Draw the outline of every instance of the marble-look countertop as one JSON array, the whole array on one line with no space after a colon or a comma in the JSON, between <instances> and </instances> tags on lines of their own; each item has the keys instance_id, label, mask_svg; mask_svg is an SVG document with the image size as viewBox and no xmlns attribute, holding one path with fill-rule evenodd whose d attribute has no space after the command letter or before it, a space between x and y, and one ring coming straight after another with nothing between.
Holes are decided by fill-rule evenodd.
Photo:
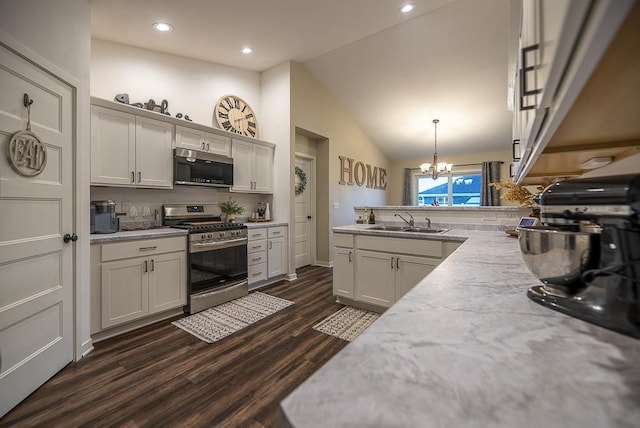
<instances>
[{"instance_id":1,"label":"marble-look countertop","mask_svg":"<svg viewBox=\"0 0 640 428\"><path fill-rule=\"evenodd\" d=\"M93 244L109 242L123 241L140 239L157 238L175 236L186 236L188 232L186 230L167 227L160 228L140 230L122 231L110 234L90 234L90 243Z\"/></svg>"},{"instance_id":2,"label":"marble-look countertop","mask_svg":"<svg viewBox=\"0 0 640 428\"><path fill-rule=\"evenodd\" d=\"M517 240L500 231L467 231L453 230L437 237L467 236L465 243L351 343L295 390L281 404L282 416L294 427L615 427L638 427L640 423L640 341L602 328L538 305L526 297L527 288L540 283L527 269L520 255ZM373 233L360 230L355 226L353 233Z\"/></svg>"},{"instance_id":3,"label":"marble-look countertop","mask_svg":"<svg viewBox=\"0 0 640 428\"><path fill-rule=\"evenodd\" d=\"M288 226L288 223L286 222L271 221L267 222L248 222L248 221L244 223L247 227L251 229L256 228L269 227L284 226Z\"/></svg>"}]
</instances>

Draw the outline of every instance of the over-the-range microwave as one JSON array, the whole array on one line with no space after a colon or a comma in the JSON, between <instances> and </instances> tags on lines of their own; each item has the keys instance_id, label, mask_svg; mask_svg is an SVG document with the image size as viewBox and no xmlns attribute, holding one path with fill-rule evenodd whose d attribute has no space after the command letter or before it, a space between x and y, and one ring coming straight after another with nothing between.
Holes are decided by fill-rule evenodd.
<instances>
[{"instance_id":1,"label":"over-the-range microwave","mask_svg":"<svg viewBox=\"0 0 640 428\"><path fill-rule=\"evenodd\" d=\"M209 153L180 148L174 149L174 184L196 186L219 187L231 187L233 184L233 162L232 158Z\"/></svg>"}]
</instances>

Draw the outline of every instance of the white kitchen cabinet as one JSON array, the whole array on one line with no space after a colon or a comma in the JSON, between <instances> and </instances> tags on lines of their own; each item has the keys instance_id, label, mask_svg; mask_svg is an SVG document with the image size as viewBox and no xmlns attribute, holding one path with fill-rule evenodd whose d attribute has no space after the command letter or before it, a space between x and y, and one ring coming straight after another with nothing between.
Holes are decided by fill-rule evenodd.
<instances>
[{"instance_id":1,"label":"white kitchen cabinet","mask_svg":"<svg viewBox=\"0 0 640 428\"><path fill-rule=\"evenodd\" d=\"M264 228L250 228L248 231L248 241L247 245L248 259L248 284L251 285L267 279L268 277L267 252L267 240L268 232L266 227Z\"/></svg>"},{"instance_id":2,"label":"white kitchen cabinet","mask_svg":"<svg viewBox=\"0 0 640 428\"><path fill-rule=\"evenodd\" d=\"M176 131L175 146L192 150L202 151L228 157L231 157L231 138L226 136L218 135L195 129L182 126L176 126Z\"/></svg>"},{"instance_id":3,"label":"white kitchen cabinet","mask_svg":"<svg viewBox=\"0 0 640 428\"><path fill-rule=\"evenodd\" d=\"M155 239L108 243L101 245L100 305L91 305L101 310L100 329L109 328L167 310L186 305L186 237L172 237ZM92 299L99 298L92 295Z\"/></svg>"},{"instance_id":4,"label":"white kitchen cabinet","mask_svg":"<svg viewBox=\"0 0 640 428\"><path fill-rule=\"evenodd\" d=\"M583 0L522 0L522 11L520 25L518 63L518 73L515 80L514 140L520 140L522 155L513 179L519 183L523 183L565 119L596 68L625 19L634 2L629 0L601 0L596 2ZM535 175L528 184L539 183L545 177L563 177L563 172L547 157L540 168L535 168ZM612 88L619 84L613 76L608 76L600 83ZM576 161L565 171L574 176L580 169L580 162ZM597 117L602 117L603 106L589 110ZM625 86L617 86L623 89L613 93L625 93ZM614 146L612 138L612 143L602 149L609 150ZM616 107L610 103L609 110ZM630 47L629 55L634 51Z\"/></svg>"},{"instance_id":5,"label":"white kitchen cabinet","mask_svg":"<svg viewBox=\"0 0 640 428\"><path fill-rule=\"evenodd\" d=\"M272 278L276 276L285 274L287 270L288 257L287 244L287 229L283 226L276 227L268 227L268 253L267 257L268 261L268 277Z\"/></svg>"},{"instance_id":6,"label":"white kitchen cabinet","mask_svg":"<svg viewBox=\"0 0 640 428\"><path fill-rule=\"evenodd\" d=\"M353 245L353 235L349 234L334 234L334 255L333 278L333 295L354 299L354 273L355 257Z\"/></svg>"},{"instance_id":7,"label":"white kitchen cabinet","mask_svg":"<svg viewBox=\"0 0 640 428\"><path fill-rule=\"evenodd\" d=\"M91 184L133 187L172 188L172 148L174 125L160 121L94 105L91 109Z\"/></svg>"},{"instance_id":8,"label":"white kitchen cabinet","mask_svg":"<svg viewBox=\"0 0 640 428\"><path fill-rule=\"evenodd\" d=\"M234 184L230 191L238 192L261 193L272 193L274 150L273 146L254 143L233 139L232 142L232 156L234 160Z\"/></svg>"},{"instance_id":9,"label":"white kitchen cabinet","mask_svg":"<svg viewBox=\"0 0 640 428\"><path fill-rule=\"evenodd\" d=\"M440 260L420 257L365 250L358 250L356 257L358 272L356 276L356 299L365 302L384 307L389 307L405 294L427 275L439 264Z\"/></svg>"}]
</instances>

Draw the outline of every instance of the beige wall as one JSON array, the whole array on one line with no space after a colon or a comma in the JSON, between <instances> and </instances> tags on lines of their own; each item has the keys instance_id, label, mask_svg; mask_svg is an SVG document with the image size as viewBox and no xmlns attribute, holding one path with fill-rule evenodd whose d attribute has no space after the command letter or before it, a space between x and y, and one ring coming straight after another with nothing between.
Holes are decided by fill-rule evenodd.
<instances>
[{"instance_id":1,"label":"beige wall","mask_svg":"<svg viewBox=\"0 0 640 428\"><path fill-rule=\"evenodd\" d=\"M334 99L308 72L301 64L292 63L291 83L292 105L292 122L294 126L310 132L328 141L328 167L327 176L328 202L325 206L328 211L329 224L327 230L319 231L318 241L321 234L329 236L328 254L330 262L332 253L331 227L352 224L354 220L354 206L385 205L387 201L389 190L370 189L353 185L339 185L340 162L338 156L346 156L373 166L386 169L388 175L390 164L388 159L381 151L362 131L358 126L345 112ZM318 209L326 209L318 203Z\"/></svg>"},{"instance_id":2,"label":"beige wall","mask_svg":"<svg viewBox=\"0 0 640 428\"><path fill-rule=\"evenodd\" d=\"M640 174L640 153L634 155L612 163L604 167L585 173L582 177L591 177L626 174Z\"/></svg>"},{"instance_id":3,"label":"beige wall","mask_svg":"<svg viewBox=\"0 0 640 428\"><path fill-rule=\"evenodd\" d=\"M504 161L501 170L501 179L509 178L509 167L512 157L510 142L505 142L505 151L471 153L454 156L447 156L444 151L439 155L440 161L446 161L454 164L453 172L457 171L455 165L480 163L484 161ZM387 205L402 205L402 200L404 173L404 168L418 168L421 163L432 161L433 152L425 146L425 156L422 158L392 162L391 167Z\"/></svg>"}]
</instances>

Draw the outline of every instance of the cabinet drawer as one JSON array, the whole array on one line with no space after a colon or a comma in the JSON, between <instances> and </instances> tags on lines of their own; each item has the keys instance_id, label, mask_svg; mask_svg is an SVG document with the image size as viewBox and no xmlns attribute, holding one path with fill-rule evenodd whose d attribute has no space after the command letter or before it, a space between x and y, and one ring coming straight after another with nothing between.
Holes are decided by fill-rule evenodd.
<instances>
[{"instance_id":1,"label":"cabinet drawer","mask_svg":"<svg viewBox=\"0 0 640 428\"><path fill-rule=\"evenodd\" d=\"M278 227L272 227L268 228L268 238L272 238L283 237L286 235L286 227L284 226L280 226Z\"/></svg>"},{"instance_id":2,"label":"cabinet drawer","mask_svg":"<svg viewBox=\"0 0 640 428\"><path fill-rule=\"evenodd\" d=\"M101 261L106 261L130 258L134 257L147 256L155 254L177 251L186 251L187 247L186 242L186 236L184 237L177 237L150 239L132 241L108 243L102 244L102 256Z\"/></svg>"},{"instance_id":3,"label":"cabinet drawer","mask_svg":"<svg viewBox=\"0 0 640 428\"><path fill-rule=\"evenodd\" d=\"M267 228L263 228L251 229L251 227L248 231L248 241L265 239L267 238Z\"/></svg>"},{"instance_id":4,"label":"cabinet drawer","mask_svg":"<svg viewBox=\"0 0 640 428\"><path fill-rule=\"evenodd\" d=\"M263 280L267 279L267 262L254 265L248 267L248 283L251 284Z\"/></svg>"},{"instance_id":5,"label":"cabinet drawer","mask_svg":"<svg viewBox=\"0 0 640 428\"><path fill-rule=\"evenodd\" d=\"M267 252L265 251L258 251L260 252L256 252L248 254L248 266L252 266L258 264L267 262Z\"/></svg>"},{"instance_id":6,"label":"cabinet drawer","mask_svg":"<svg viewBox=\"0 0 640 428\"><path fill-rule=\"evenodd\" d=\"M267 240L265 239L261 239L259 240L253 241L249 240L247 247L248 254L265 251L267 250Z\"/></svg>"},{"instance_id":7,"label":"cabinet drawer","mask_svg":"<svg viewBox=\"0 0 640 428\"><path fill-rule=\"evenodd\" d=\"M422 239L409 239L389 237L376 237L363 235L357 237L357 245L358 249L381 251L389 253L405 254L421 256L437 257L438 258L442 257L442 245L441 241Z\"/></svg>"},{"instance_id":8,"label":"cabinet drawer","mask_svg":"<svg viewBox=\"0 0 640 428\"><path fill-rule=\"evenodd\" d=\"M350 234L340 233L334 233L334 246L342 247L353 248L354 244L354 235Z\"/></svg>"}]
</instances>

